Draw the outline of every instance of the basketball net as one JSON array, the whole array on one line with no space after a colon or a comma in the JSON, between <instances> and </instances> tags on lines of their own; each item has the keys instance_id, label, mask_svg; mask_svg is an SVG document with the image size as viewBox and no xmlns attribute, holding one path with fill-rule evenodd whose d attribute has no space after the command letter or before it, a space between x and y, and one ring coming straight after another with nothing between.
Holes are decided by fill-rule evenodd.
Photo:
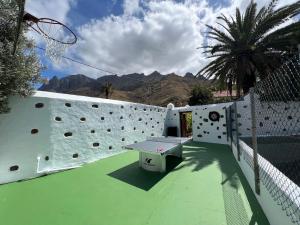
<instances>
[{"instance_id":1,"label":"basketball net","mask_svg":"<svg viewBox=\"0 0 300 225\"><path fill-rule=\"evenodd\" d=\"M77 39L76 35L74 34L72 30L65 25L60 22L50 18L38 18L26 12L23 17L23 21L35 31L43 37L46 45L45 51L45 55L51 59L54 63L60 63L61 59L62 59L63 55L68 47L76 43Z\"/></svg>"},{"instance_id":2,"label":"basketball net","mask_svg":"<svg viewBox=\"0 0 300 225\"><path fill-rule=\"evenodd\" d=\"M45 55L50 58L51 61L55 63L60 63L64 54L66 50L69 46L70 45L63 44L47 37L48 36L43 35L44 39L46 44Z\"/></svg>"}]
</instances>

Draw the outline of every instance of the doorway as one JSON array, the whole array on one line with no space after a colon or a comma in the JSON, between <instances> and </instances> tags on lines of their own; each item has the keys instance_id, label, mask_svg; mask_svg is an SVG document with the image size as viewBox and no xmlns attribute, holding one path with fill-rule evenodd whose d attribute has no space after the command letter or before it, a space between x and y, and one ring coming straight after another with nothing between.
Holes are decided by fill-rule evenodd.
<instances>
[{"instance_id":1,"label":"doorway","mask_svg":"<svg viewBox=\"0 0 300 225\"><path fill-rule=\"evenodd\" d=\"M180 129L181 137L191 137L192 135L192 112L190 111L188 112L180 112Z\"/></svg>"}]
</instances>

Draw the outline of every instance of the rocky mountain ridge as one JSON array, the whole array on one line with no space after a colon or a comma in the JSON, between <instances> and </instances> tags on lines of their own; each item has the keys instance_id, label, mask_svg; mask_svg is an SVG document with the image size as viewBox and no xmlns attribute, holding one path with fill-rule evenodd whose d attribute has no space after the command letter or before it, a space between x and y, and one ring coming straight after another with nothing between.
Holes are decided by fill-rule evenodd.
<instances>
[{"instance_id":1,"label":"rocky mountain ridge","mask_svg":"<svg viewBox=\"0 0 300 225\"><path fill-rule=\"evenodd\" d=\"M60 78L55 76L49 80L48 84L43 84L38 90L63 93L96 97L105 97L103 89L106 83L112 83L113 91L111 98L113 99L150 104L165 106L170 102L172 102L178 106L182 106L186 105L188 100L190 91L194 85L210 83L205 77L195 77L192 73L188 73L184 76L180 76L174 73L163 75L156 71L148 75L141 73L134 73L121 76L111 75L101 77L94 79L82 74L71 75Z\"/></svg>"}]
</instances>

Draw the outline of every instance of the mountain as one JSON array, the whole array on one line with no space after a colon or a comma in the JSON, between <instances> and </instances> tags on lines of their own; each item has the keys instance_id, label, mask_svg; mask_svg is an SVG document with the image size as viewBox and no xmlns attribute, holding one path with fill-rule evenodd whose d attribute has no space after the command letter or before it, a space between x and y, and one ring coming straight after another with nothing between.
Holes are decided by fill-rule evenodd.
<instances>
[{"instance_id":1,"label":"mountain","mask_svg":"<svg viewBox=\"0 0 300 225\"><path fill-rule=\"evenodd\" d=\"M53 92L73 94L90 96L97 97L99 93L98 92L102 87L101 83L96 82L95 79L93 79L81 74L76 74L78 75L72 75L61 78L60 79L55 76L51 79L49 81L47 84L43 84L39 89L40 90Z\"/></svg>"},{"instance_id":2,"label":"mountain","mask_svg":"<svg viewBox=\"0 0 300 225\"><path fill-rule=\"evenodd\" d=\"M59 79L55 76L46 84L42 85L38 90L89 96L94 97L105 97L103 89L104 85L108 82L112 84L114 90L111 99L123 100L127 101L164 106L171 102L178 106L183 106L187 104L190 92L193 86L197 84L208 84L209 82L206 78L202 77L197 78L191 73L186 73L184 77L178 75L174 73L163 75L156 71L148 75L141 73L134 73L121 76L113 75L104 76L97 79L93 79L81 74L67 76Z\"/></svg>"}]
</instances>

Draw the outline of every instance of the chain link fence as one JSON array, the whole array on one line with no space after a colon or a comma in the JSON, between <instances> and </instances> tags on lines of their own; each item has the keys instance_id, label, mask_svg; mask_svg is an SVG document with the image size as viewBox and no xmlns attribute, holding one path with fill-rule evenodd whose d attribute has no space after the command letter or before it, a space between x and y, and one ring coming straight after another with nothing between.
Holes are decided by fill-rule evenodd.
<instances>
[{"instance_id":1,"label":"chain link fence","mask_svg":"<svg viewBox=\"0 0 300 225\"><path fill-rule=\"evenodd\" d=\"M259 162L261 183L266 187L274 199L291 218L294 223L300 224L300 194L299 190L300 182L300 62L297 56L283 64L278 70L271 74L263 81L258 83L254 89L254 97L256 124L257 145L258 154L263 157Z\"/></svg>"},{"instance_id":2,"label":"chain link fence","mask_svg":"<svg viewBox=\"0 0 300 225\"><path fill-rule=\"evenodd\" d=\"M300 225L300 126L300 61L297 55L284 64L265 79L257 84L252 90L252 96L250 95L248 114L245 117L245 111L240 111L235 106L236 102L230 107L231 116L232 138L232 142L237 148L238 161L241 156L257 175L256 183L259 188L255 190L258 194L260 185L264 185L277 204L285 211L286 215L290 217L292 222ZM249 146L253 149L253 153L240 149L239 140L240 138ZM240 134L238 130L240 126L247 126L248 133ZM255 152L257 149L257 161L255 158ZM253 114L250 113L252 108Z\"/></svg>"}]
</instances>

